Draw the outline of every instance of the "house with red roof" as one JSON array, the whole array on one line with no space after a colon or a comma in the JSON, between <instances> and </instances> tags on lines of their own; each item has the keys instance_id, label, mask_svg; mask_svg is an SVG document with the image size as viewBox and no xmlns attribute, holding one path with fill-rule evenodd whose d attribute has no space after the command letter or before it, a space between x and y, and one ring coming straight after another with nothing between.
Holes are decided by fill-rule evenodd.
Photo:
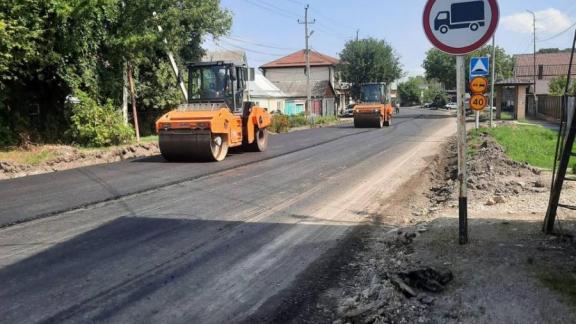
<instances>
[{"instance_id":1,"label":"house with red roof","mask_svg":"<svg viewBox=\"0 0 576 324\"><path fill-rule=\"evenodd\" d=\"M306 54L305 50L301 50L265 64L260 67L262 74L284 93L286 97L284 111L287 114L292 115L304 112L307 95L306 78ZM313 113L317 115L335 115L338 110L338 102L340 101L336 94L335 87L338 82L336 71L336 66L340 63L337 58L311 50L310 53L310 81L312 96L311 108Z\"/></svg>"}]
</instances>

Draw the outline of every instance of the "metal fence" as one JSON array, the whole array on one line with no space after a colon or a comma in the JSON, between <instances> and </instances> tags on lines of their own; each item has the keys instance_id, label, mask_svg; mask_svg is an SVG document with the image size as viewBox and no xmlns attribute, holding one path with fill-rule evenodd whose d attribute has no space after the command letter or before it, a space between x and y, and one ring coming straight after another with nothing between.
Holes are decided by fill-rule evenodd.
<instances>
[{"instance_id":1,"label":"metal fence","mask_svg":"<svg viewBox=\"0 0 576 324\"><path fill-rule=\"evenodd\" d=\"M538 105L539 106L535 107L534 102L534 98L532 95L528 95L526 99L527 108L526 112L527 116L535 118L540 118L549 119L560 120L562 116L562 97L543 95L538 95Z\"/></svg>"}]
</instances>

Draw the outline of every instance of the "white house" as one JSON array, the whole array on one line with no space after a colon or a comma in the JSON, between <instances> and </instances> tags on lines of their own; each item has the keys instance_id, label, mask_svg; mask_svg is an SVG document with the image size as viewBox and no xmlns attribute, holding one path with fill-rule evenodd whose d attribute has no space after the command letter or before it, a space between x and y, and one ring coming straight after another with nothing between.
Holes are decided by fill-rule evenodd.
<instances>
[{"instance_id":1,"label":"white house","mask_svg":"<svg viewBox=\"0 0 576 324\"><path fill-rule=\"evenodd\" d=\"M278 111L284 114L285 99L286 95L274 84L261 74L255 74L255 81L249 81L248 86L250 98L250 101L255 102L257 106L267 108L269 112Z\"/></svg>"}]
</instances>

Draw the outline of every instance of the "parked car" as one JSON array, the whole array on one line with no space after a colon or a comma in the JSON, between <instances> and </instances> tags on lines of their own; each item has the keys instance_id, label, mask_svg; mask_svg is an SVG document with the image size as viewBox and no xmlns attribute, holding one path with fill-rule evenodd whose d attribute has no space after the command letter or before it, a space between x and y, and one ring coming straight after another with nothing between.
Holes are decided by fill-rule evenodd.
<instances>
[{"instance_id":1,"label":"parked car","mask_svg":"<svg viewBox=\"0 0 576 324\"><path fill-rule=\"evenodd\" d=\"M341 111L340 116L343 117L353 117L354 115L354 105L348 105L345 109Z\"/></svg>"},{"instance_id":2,"label":"parked car","mask_svg":"<svg viewBox=\"0 0 576 324\"><path fill-rule=\"evenodd\" d=\"M432 103L430 102L426 102L428 103L423 103L421 107L422 108L431 108Z\"/></svg>"},{"instance_id":3,"label":"parked car","mask_svg":"<svg viewBox=\"0 0 576 324\"><path fill-rule=\"evenodd\" d=\"M445 108L450 109L458 109L458 107L457 103L453 102L450 102L446 104L445 107Z\"/></svg>"}]
</instances>

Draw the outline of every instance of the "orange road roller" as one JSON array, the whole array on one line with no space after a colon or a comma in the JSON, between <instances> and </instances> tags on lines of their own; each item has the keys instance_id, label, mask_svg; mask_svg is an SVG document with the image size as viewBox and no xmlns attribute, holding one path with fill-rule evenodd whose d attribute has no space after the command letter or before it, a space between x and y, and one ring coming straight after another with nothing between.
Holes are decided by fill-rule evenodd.
<instances>
[{"instance_id":1,"label":"orange road roller","mask_svg":"<svg viewBox=\"0 0 576 324\"><path fill-rule=\"evenodd\" d=\"M384 126L390 126L393 112L393 108L391 104L388 89L385 83L368 83L361 85L361 101L354 106L354 126L357 128L381 128Z\"/></svg>"},{"instance_id":2,"label":"orange road roller","mask_svg":"<svg viewBox=\"0 0 576 324\"><path fill-rule=\"evenodd\" d=\"M249 78L250 71L245 64L222 61L214 62L199 62L188 65L188 102L169 112L156 121L156 130L159 136L159 145L162 156L169 161L222 161L227 155L230 148L239 147L246 151L254 151L261 152L267 149L268 141L268 133L267 128L271 122L271 117L265 108L259 107L248 100L247 82Z\"/></svg>"}]
</instances>

